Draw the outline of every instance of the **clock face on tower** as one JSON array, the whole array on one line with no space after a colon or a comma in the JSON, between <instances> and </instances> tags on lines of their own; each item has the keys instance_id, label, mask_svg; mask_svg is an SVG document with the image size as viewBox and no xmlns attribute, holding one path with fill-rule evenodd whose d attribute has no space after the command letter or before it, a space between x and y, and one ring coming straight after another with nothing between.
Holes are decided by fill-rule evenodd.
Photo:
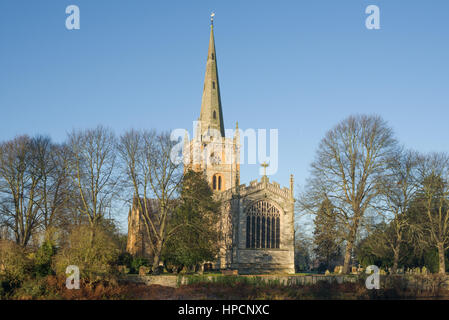
<instances>
[{"instance_id":1,"label":"clock face on tower","mask_svg":"<svg viewBox=\"0 0 449 320\"><path fill-rule=\"evenodd\" d=\"M210 163L214 165L216 165L221 163L221 159L219 155L214 153L213 152L210 156Z\"/></svg>"}]
</instances>

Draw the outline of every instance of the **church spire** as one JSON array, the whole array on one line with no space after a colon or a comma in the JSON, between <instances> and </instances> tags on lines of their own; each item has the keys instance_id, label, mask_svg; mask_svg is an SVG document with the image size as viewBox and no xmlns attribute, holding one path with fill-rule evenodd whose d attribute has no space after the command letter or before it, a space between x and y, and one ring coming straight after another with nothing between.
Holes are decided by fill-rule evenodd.
<instances>
[{"instance_id":1,"label":"church spire","mask_svg":"<svg viewBox=\"0 0 449 320\"><path fill-rule=\"evenodd\" d=\"M218 131L223 138L225 136L222 110L218 74L217 61L215 47L213 25L213 18L215 14L211 14L211 28L209 45L206 69L202 99L200 118L202 132L208 129L214 129Z\"/></svg>"}]
</instances>

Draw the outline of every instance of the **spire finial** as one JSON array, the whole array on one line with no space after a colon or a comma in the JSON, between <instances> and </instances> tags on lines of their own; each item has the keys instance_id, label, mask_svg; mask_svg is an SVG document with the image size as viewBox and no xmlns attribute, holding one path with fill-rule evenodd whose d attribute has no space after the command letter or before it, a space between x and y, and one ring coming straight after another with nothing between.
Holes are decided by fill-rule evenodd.
<instances>
[{"instance_id":1,"label":"spire finial","mask_svg":"<svg viewBox=\"0 0 449 320\"><path fill-rule=\"evenodd\" d=\"M212 12L210 16L211 18L211 25L213 28L213 23L215 15L215 12Z\"/></svg>"}]
</instances>

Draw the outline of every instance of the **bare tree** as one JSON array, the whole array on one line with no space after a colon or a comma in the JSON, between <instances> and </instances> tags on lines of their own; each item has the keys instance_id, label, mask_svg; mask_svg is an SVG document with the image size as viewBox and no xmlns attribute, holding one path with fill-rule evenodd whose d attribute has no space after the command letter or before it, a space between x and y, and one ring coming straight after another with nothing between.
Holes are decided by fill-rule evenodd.
<instances>
[{"instance_id":1,"label":"bare tree","mask_svg":"<svg viewBox=\"0 0 449 320\"><path fill-rule=\"evenodd\" d=\"M322 200L327 197L333 205L336 212L337 223L341 224L344 230L344 239L346 243L343 272L348 274L351 256L359 227L366 211L371 205L381 190L381 181L379 177L383 176L388 166L388 162L397 146L392 131L379 116L349 116L327 133L325 137L321 142L315 160L312 164L312 176L308 181L306 191L300 201L303 209L312 212L317 212Z\"/></svg>"},{"instance_id":2,"label":"bare tree","mask_svg":"<svg viewBox=\"0 0 449 320\"><path fill-rule=\"evenodd\" d=\"M41 218L38 206L40 200L37 191L40 182L42 178L41 172L38 165L41 155L39 151L44 141L40 139L32 139L27 136L21 136L0 145L0 191L2 194L2 202L0 210L5 225L12 230L17 244L23 247L27 245L33 234L39 226Z\"/></svg>"},{"instance_id":3,"label":"bare tree","mask_svg":"<svg viewBox=\"0 0 449 320\"><path fill-rule=\"evenodd\" d=\"M125 166L125 171L128 178L128 183L134 194L134 198L138 201L133 201L142 216L149 244L153 253L153 273L158 268L162 251L167 239L173 235L176 230L169 227L168 220L173 213L177 205L176 199L179 194L179 188L182 181L182 168L180 163L171 162L171 153L175 142L171 141L168 133L157 134L155 131L150 132L146 131L142 132L133 131L129 131L121 137L119 145L119 152L123 159ZM154 200L157 204L157 210L153 209L148 200Z\"/></svg>"},{"instance_id":4,"label":"bare tree","mask_svg":"<svg viewBox=\"0 0 449 320\"><path fill-rule=\"evenodd\" d=\"M76 191L76 195L79 201L74 202L77 206L77 210L82 216L86 217L91 227L96 227L109 211L117 192L119 178L116 171L116 144L115 137L112 131L103 127L99 126L97 128L83 131L74 131L68 135L68 146L71 152L70 169L71 180Z\"/></svg>"},{"instance_id":5,"label":"bare tree","mask_svg":"<svg viewBox=\"0 0 449 320\"><path fill-rule=\"evenodd\" d=\"M449 155L442 153L433 153L420 158L418 170L420 183L420 189L416 197L417 207L418 211L422 213L422 217L417 225L417 231L420 235L419 240L425 246L432 246L437 248L439 257L439 274L445 274L445 253L449 246Z\"/></svg>"},{"instance_id":6,"label":"bare tree","mask_svg":"<svg viewBox=\"0 0 449 320\"><path fill-rule=\"evenodd\" d=\"M388 232L382 233L382 239L378 239L377 245L385 245L393 254L393 261L392 272L396 273L398 266L401 246L405 240L404 234L406 230L415 227L410 224L408 211L411 203L415 196L418 190L417 172L418 154L412 151L408 151L401 149L390 159L388 169L382 178L381 199L378 212L382 215L387 223L389 223Z\"/></svg>"},{"instance_id":7,"label":"bare tree","mask_svg":"<svg viewBox=\"0 0 449 320\"><path fill-rule=\"evenodd\" d=\"M37 190L40 200L37 204L42 218L41 226L47 238L52 239L55 232L62 229L70 222L67 213L71 199L74 196L73 191L73 187L70 182L69 175L70 153L67 145L61 145L51 144L50 139L39 137L41 142L37 151L39 154L37 165L41 175L41 181L38 186Z\"/></svg>"}]
</instances>

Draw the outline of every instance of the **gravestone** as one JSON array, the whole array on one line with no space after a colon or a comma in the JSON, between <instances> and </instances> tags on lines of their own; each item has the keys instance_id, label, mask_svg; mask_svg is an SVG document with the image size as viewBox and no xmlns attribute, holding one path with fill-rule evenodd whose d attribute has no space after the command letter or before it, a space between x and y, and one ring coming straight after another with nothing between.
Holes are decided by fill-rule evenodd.
<instances>
[{"instance_id":1,"label":"gravestone","mask_svg":"<svg viewBox=\"0 0 449 320\"><path fill-rule=\"evenodd\" d=\"M147 275L149 273L150 269L149 267L144 266L140 266L139 271L139 275L142 276Z\"/></svg>"},{"instance_id":2,"label":"gravestone","mask_svg":"<svg viewBox=\"0 0 449 320\"><path fill-rule=\"evenodd\" d=\"M343 269L343 266L336 266L334 269L334 273L337 274L341 274Z\"/></svg>"}]
</instances>

